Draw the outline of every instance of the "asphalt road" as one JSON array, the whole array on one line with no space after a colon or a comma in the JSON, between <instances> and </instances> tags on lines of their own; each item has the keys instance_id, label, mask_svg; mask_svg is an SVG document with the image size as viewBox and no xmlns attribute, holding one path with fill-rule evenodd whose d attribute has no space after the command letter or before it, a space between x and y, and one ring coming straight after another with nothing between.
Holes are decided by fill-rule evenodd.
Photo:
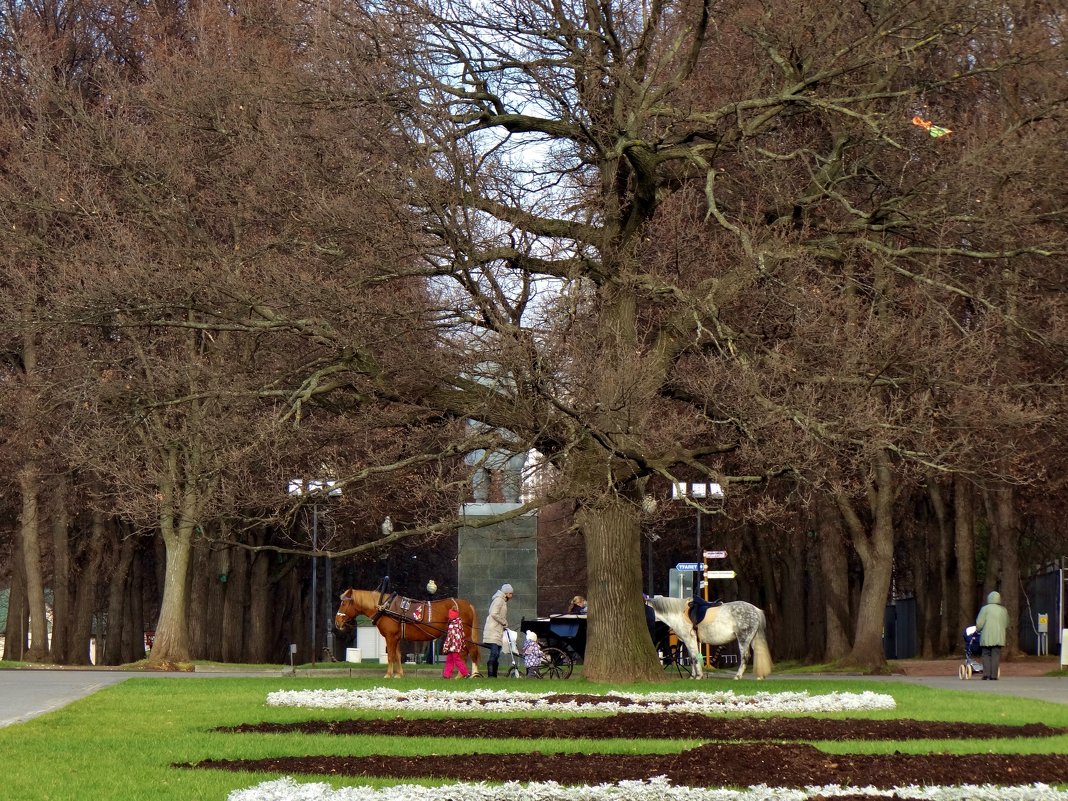
<instances>
[{"instance_id":1,"label":"asphalt road","mask_svg":"<svg viewBox=\"0 0 1068 801\"><path fill-rule=\"evenodd\" d=\"M243 675L265 676L264 670L244 674L240 671L204 672L147 673L103 670L21 669L17 670L0 670L0 727L20 723L50 712L108 686L136 677L166 679L188 679ZM1008 677L995 682L982 681L977 677L964 681L955 676L929 676L849 677L833 675L793 674L773 677L801 679L810 678L863 678L878 682L897 682L1001 696L1029 698L1068 705L1068 678ZM724 674L708 680L726 683L731 680Z\"/></svg>"}]
</instances>

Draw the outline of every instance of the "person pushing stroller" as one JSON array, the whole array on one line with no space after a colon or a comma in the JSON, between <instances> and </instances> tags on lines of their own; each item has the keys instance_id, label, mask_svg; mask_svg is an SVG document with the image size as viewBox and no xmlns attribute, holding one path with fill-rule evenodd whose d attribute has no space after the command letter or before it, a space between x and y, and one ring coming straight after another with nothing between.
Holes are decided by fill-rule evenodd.
<instances>
[{"instance_id":1,"label":"person pushing stroller","mask_svg":"<svg viewBox=\"0 0 1068 801\"><path fill-rule=\"evenodd\" d=\"M987 604L980 609L976 622L976 628L980 635L980 641L984 675L982 680L997 680L999 676L1001 648L1005 646L1008 615L1006 608L1001 604L1001 596L999 592L993 591L988 594Z\"/></svg>"}]
</instances>

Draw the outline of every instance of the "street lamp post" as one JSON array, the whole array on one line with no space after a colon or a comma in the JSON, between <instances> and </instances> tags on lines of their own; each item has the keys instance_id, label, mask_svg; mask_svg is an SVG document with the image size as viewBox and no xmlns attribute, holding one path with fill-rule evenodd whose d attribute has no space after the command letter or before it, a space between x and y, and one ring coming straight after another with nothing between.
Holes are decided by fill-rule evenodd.
<instances>
[{"instance_id":1,"label":"street lamp post","mask_svg":"<svg viewBox=\"0 0 1068 801\"><path fill-rule=\"evenodd\" d=\"M431 609L433 609L434 596L438 589L437 583L431 578L426 585L426 589L428 593L431 604ZM436 664L436 640L432 639L429 645L429 664ZM431 610L431 620L433 613Z\"/></svg>"},{"instance_id":2,"label":"street lamp post","mask_svg":"<svg viewBox=\"0 0 1068 801\"><path fill-rule=\"evenodd\" d=\"M318 604L319 596L317 583L318 571L318 510L320 501L342 495L342 490L334 479L293 479L288 482L288 493L300 497L306 496L311 500L312 514L312 525L311 538L312 542L311 573L311 623L310 630L311 664L316 664L316 655L317 633L316 620L319 613ZM327 568L327 580L330 578L329 562Z\"/></svg>"}]
</instances>

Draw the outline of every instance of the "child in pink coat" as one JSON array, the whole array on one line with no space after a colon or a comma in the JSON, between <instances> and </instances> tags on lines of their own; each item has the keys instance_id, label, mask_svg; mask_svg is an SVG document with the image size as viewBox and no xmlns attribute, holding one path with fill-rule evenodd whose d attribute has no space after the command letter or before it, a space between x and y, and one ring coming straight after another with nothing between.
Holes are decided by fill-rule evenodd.
<instances>
[{"instance_id":1,"label":"child in pink coat","mask_svg":"<svg viewBox=\"0 0 1068 801\"><path fill-rule=\"evenodd\" d=\"M464 653L467 648L462 625L457 609L449 609L448 614L449 621L442 651L446 657L443 673L443 678L448 679L452 678L453 668L458 669L460 675L467 679L471 676L464 660Z\"/></svg>"}]
</instances>

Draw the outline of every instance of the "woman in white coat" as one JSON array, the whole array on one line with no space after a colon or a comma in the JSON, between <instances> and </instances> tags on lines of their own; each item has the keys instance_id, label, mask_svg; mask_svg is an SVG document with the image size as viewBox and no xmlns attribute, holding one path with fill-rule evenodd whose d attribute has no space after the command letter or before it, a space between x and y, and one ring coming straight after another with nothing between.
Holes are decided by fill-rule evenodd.
<instances>
[{"instance_id":1,"label":"woman in white coat","mask_svg":"<svg viewBox=\"0 0 1068 801\"><path fill-rule=\"evenodd\" d=\"M484 628L484 638L489 647L490 652L487 662L487 677L498 677L498 665L503 643L504 632L509 628L507 617L507 603L513 596L512 584L506 583L492 596Z\"/></svg>"}]
</instances>

